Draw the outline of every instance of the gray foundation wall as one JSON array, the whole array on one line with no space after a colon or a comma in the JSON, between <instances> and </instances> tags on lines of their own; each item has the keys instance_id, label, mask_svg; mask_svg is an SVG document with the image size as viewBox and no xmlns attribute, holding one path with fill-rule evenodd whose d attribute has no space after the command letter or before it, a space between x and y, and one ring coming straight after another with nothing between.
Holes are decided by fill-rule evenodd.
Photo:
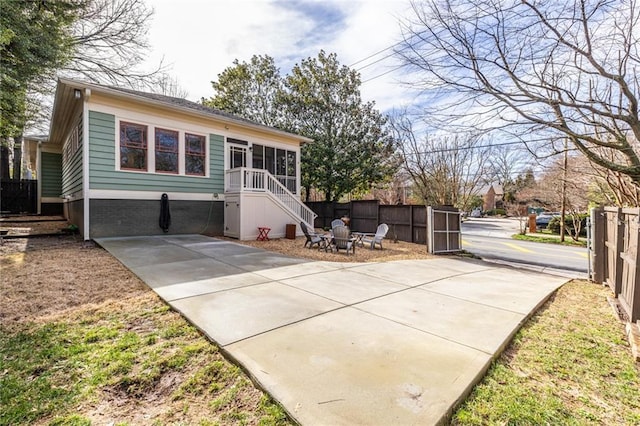
<instances>
[{"instance_id":1,"label":"gray foundation wall","mask_svg":"<svg viewBox=\"0 0 640 426\"><path fill-rule=\"evenodd\" d=\"M142 200L92 199L90 203L90 238L122 236L163 235L163 230L159 227L160 205L160 200ZM220 201L182 201L169 199L171 218L171 223L168 234L194 234L223 235L224 225L224 203Z\"/></svg>"},{"instance_id":2,"label":"gray foundation wall","mask_svg":"<svg viewBox=\"0 0 640 426\"><path fill-rule=\"evenodd\" d=\"M62 215L63 215L63 203L43 203L45 202L41 203L41 215L49 216Z\"/></svg>"},{"instance_id":3,"label":"gray foundation wall","mask_svg":"<svg viewBox=\"0 0 640 426\"><path fill-rule=\"evenodd\" d=\"M80 234L84 236L84 199L79 199L71 202L64 203L63 209L65 218L67 219L69 223L77 226L79 230Z\"/></svg>"}]
</instances>

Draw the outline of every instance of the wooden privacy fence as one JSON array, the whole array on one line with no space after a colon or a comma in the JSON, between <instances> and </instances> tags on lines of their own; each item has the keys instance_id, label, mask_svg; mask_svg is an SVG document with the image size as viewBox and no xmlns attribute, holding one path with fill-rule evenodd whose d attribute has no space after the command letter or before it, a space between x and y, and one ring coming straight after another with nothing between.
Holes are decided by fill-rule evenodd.
<instances>
[{"instance_id":1,"label":"wooden privacy fence","mask_svg":"<svg viewBox=\"0 0 640 426\"><path fill-rule=\"evenodd\" d=\"M324 228L329 227L332 220L343 217L349 217L351 229L361 232L374 233L379 224L385 223L389 226L388 239L421 244L426 244L431 241L430 252L435 253L453 252L461 250L460 229L460 212L456 209L448 207L433 208L432 217L428 213L428 207L419 205L380 205L378 200L365 200L346 203L318 202L309 202L305 204L318 215L313 226L317 228ZM431 224L433 228L429 229L427 224ZM431 222L427 219L431 217Z\"/></svg>"},{"instance_id":2,"label":"wooden privacy fence","mask_svg":"<svg viewBox=\"0 0 640 426\"><path fill-rule=\"evenodd\" d=\"M609 285L618 300L620 306L631 322L640 321L640 268L638 252L638 247L640 228L640 208L621 208L607 207L592 210L593 281Z\"/></svg>"},{"instance_id":3,"label":"wooden privacy fence","mask_svg":"<svg viewBox=\"0 0 640 426\"><path fill-rule=\"evenodd\" d=\"M37 180L2 180L0 183L0 211L11 213L37 213Z\"/></svg>"}]
</instances>

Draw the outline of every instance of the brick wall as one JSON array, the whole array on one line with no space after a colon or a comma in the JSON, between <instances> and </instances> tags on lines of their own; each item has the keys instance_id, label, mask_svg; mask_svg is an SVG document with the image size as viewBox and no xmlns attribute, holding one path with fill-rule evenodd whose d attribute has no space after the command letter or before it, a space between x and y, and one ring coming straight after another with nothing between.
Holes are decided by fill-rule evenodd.
<instances>
[{"instance_id":1,"label":"brick wall","mask_svg":"<svg viewBox=\"0 0 640 426\"><path fill-rule=\"evenodd\" d=\"M160 200L95 200L90 201L90 238L118 236L159 235L164 233L159 226ZM169 199L171 222L168 234L195 234L204 233L210 235L223 235L224 221L224 203L220 201L180 201Z\"/></svg>"},{"instance_id":2,"label":"brick wall","mask_svg":"<svg viewBox=\"0 0 640 426\"><path fill-rule=\"evenodd\" d=\"M83 214L84 206L83 199L79 199L64 204L64 213L69 223L77 226L81 235L84 235L84 225Z\"/></svg>"}]
</instances>

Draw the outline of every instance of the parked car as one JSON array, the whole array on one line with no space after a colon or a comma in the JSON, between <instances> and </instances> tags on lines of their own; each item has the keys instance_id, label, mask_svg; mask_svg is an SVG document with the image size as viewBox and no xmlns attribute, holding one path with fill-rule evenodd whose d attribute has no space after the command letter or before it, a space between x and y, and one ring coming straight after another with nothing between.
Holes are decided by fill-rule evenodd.
<instances>
[{"instance_id":1,"label":"parked car","mask_svg":"<svg viewBox=\"0 0 640 426\"><path fill-rule=\"evenodd\" d=\"M473 218L477 218L482 217L482 210L479 208L477 208L472 210L469 216Z\"/></svg>"},{"instance_id":2,"label":"parked car","mask_svg":"<svg viewBox=\"0 0 640 426\"><path fill-rule=\"evenodd\" d=\"M536 228L539 229L546 229L546 228L551 220L555 217L560 217L562 213L558 212L541 212L536 218Z\"/></svg>"}]
</instances>

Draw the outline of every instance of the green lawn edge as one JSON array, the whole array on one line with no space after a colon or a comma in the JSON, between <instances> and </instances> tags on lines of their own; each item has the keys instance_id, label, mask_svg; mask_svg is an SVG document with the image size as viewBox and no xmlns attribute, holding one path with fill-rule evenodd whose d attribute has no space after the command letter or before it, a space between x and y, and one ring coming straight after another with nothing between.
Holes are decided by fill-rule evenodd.
<instances>
[{"instance_id":1,"label":"green lawn edge","mask_svg":"<svg viewBox=\"0 0 640 426\"><path fill-rule=\"evenodd\" d=\"M563 245L569 246L586 247L587 245L586 239L582 239L578 241L575 241L569 237L566 237L564 242L560 241L560 237L556 236L533 235L529 234L512 234L512 239L524 241L527 241L543 243Z\"/></svg>"}]
</instances>

